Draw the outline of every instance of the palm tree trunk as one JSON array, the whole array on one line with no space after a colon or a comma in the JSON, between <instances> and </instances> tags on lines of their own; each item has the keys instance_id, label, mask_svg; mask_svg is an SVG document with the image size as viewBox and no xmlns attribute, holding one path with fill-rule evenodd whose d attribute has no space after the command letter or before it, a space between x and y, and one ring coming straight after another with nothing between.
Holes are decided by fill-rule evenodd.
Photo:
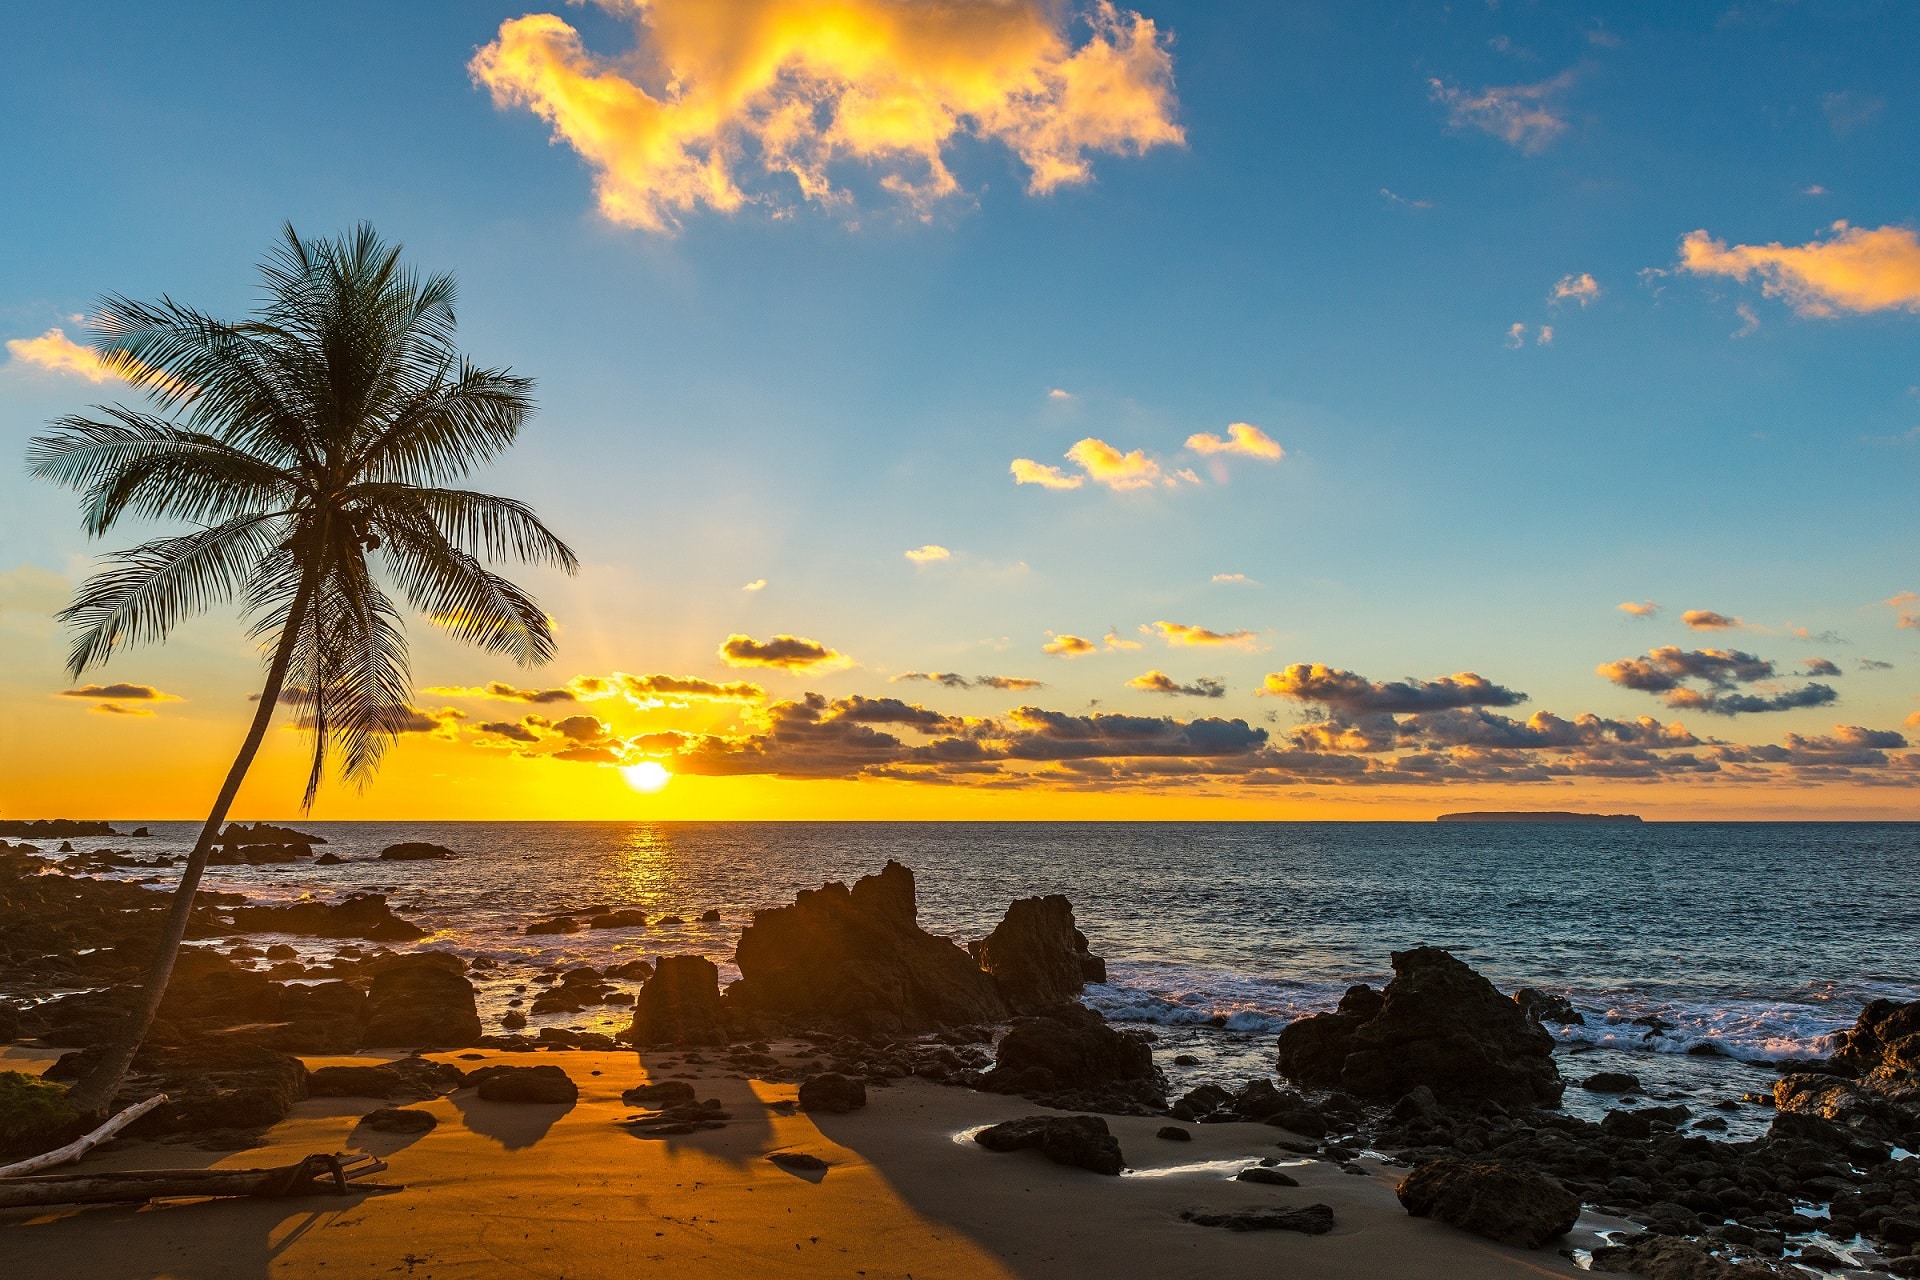
<instances>
[{"instance_id":1,"label":"palm tree trunk","mask_svg":"<svg viewBox=\"0 0 1920 1280\"><path fill-rule=\"evenodd\" d=\"M173 897L163 933L141 988L139 1006L98 1063L73 1088L69 1101L84 1117L104 1114L109 1108L163 1000L191 915L196 891L231 806L269 727L281 694L296 640L313 592L313 574L311 570L302 580L282 629L253 721L192 851Z\"/></svg>"}]
</instances>

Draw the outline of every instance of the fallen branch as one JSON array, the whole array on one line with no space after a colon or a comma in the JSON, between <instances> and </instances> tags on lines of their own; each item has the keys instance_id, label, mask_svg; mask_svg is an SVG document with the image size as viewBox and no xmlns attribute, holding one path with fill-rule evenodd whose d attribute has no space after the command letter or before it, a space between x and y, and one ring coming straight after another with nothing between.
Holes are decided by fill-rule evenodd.
<instances>
[{"instance_id":1,"label":"fallen branch","mask_svg":"<svg viewBox=\"0 0 1920 1280\"><path fill-rule=\"evenodd\" d=\"M0 1168L0 1179L22 1177L77 1160L124 1128L166 1102L167 1094L158 1094L117 1114L86 1135L60 1148Z\"/></svg>"},{"instance_id":2,"label":"fallen branch","mask_svg":"<svg viewBox=\"0 0 1920 1280\"><path fill-rule=\"evenodd\" d=\"M364 1153L349 1155L311 1155L294 1165L263 1169L189 1169L129 1171L113 1173L70 1174L0 1180L0 1209L65 1204L119 1202L182 1197L241 1197L276 1198L374 1189L373 1184L349 1188L349 1183L389 1168L384 1162Z\"/></svg>"}]
</instances>

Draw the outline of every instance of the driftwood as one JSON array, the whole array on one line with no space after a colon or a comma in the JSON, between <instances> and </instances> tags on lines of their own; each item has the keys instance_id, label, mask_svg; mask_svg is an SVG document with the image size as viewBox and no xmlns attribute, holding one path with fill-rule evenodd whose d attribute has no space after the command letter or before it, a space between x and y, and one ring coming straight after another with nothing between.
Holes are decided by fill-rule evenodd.
<instances>
[{"instance_id":1,"label":"driftwood","mask_svg":"<svg viewBox=\"0 0 1920 1280\"><path fill-rule=\"evenodd\" d=\"M177 1169L54 1175L0 1180L0 1209L61 1204L120 1202L182 1197L235 1197L276 1198L374 1189L374 1183L350 1188L349 1183L387 1169L386 1163L360 1152L352 1155L311 1155L294 1165L263 1169Z\"/></svg>"},{"instance_id":2,"label":"driftwood","mask_svg":"<svg viewBox=\"0 0 1920 1280\"><path fill-rule=\"evenodd\" d=\"M78 1160L88 1152L168 1100L167 1094L158 1094L119 1113L86 1135L60 1148L0 1168L0 1179L22 1177Z\"/></svg>"}]
</instances>

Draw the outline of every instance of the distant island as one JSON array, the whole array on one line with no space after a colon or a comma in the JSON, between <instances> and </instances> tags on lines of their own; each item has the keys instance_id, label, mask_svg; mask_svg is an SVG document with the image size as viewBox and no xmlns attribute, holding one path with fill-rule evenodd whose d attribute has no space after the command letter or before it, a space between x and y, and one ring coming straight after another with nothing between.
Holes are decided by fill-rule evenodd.
<instances>
[{"instance_id":1,"label":"distant island","mask_svg":"<svg viewBox=\"0 0 1920 1280\"><path fill-rule=\"evenodd\" d=\"M1564 811L1476 811L1440 815L1435 821L1446 823L1638 823L1643 820L1636 814L1593 814Z\"/></svg>"}]
</instances>

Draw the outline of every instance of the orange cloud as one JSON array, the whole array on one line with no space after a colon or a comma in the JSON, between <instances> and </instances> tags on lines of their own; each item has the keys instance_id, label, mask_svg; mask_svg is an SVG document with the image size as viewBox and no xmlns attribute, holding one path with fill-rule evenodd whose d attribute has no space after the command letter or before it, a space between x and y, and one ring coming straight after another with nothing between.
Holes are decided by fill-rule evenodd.
<instances>
[{"instance_id":1,"label":"orange cloud","mask_svg":"<svg viewBox=\"0 0 1920 1280\"><path fill-rule=\"evenodd\" d=\"M719 656L730 665L740 667L765 667L784 670L796 674L829 671L852 665L851 660L844 655L815 641L786 634L776 635L766 642L759 642L741 633L728 636L719 651Z\"/></svg>"},{"instance_id":2,"label":"orange cloud","mask_svg":"<svg viewBox=\"0 0 1920 1280\"><path fill-rule=\"evenodd\" d=\"M8 340L6 346L12 360L52 372L76 375L96 384L125 379L125 375L112 363L90 347L79 344L66 337L61 328L55 327L36 338Z\"/></svg>"},{"instance_id":3,"label":"orange cloud","mask_svg":"<svg viewBox=\"0 0 1920 1280\"><path fill-rule=\"evenodd\" d=\"M1881 603L1897 612L1897 627L1920 630L1920 593L1909 591L1902 591L1887 599Z\"/></svg>"},{"instance_id":4,"label":"orange cloud","mask_svg":"<svg viewBox=\"0 0 1920 1280\"><path fill-rule=\"evenodd\" d=\"M170 694L148 685L122 682L106 685L90 684L60 691L60 696L75 698L126 701L181 701L177 695Z\"/></svg>"},{"instance_id":5,"label":"orange cloud","mask_svg":"<svg viewBox=\"0 0 1920 1280\"><path fill-rule=\"evenodd\" d=\"M1912 229L1888 225L1871 230L1834 222L1831 236L1801 245L1731 245L1711 238L1704 229L1692 232L1682 239L1680 269L1699 274L1725 275L1743 281L1758 274L1765 294L1782 298L1803 316L1831 317L1843 312L1863 313L1885 310L1920 312L1920 239Z\"/></svg>"},{"instance_id":6,"label":"orange cloud","mask_svg":"<svg viewBox=\"0 0 1920 1280\"><path fill-rule=\"evenodd\" d=\"M1106 649L1115 651L1134 650L1140 649L1142 646L1139 642L1121 637L1115 629L1110 629L1103 639Z\"/></svg>"},{"instance_id":7,"label":"orange cloud","mask_svg":"<svg viewBox=\"0 0 1920 1280\"><path fill-rule=\"evenodd\" d=\"M1160 482L1163 477L1159 465L1138 449L1125 453L1101 440L1090 437L1077 441L1065 455L1083 468L1092 481L1117 491L1122 491L1150 487Z\"/></svg>"},{"instance_id":8,"label":"orange cloud","mask_svg":"<svg viewBox=\"0 0 1920 1280\"><path fill-rule=\"evenodd\" d=\"M1081 487L1086 477L1068 474L1058 467L1039 463L1031 459L1017 458L1010 465L1010 471L1018 485L1033 484L1052 489L1072 489Z\"/></svg>"},{"instance_id":9,"label":"orange cloud","mask_svg":"<svg viewBox=\"0 0 1920 1280\"><path fill-rule=\"evenodd\" d=\"M1285 455L1282 447L1257 427L1247 422L1229 423L1226 440L1209 433L1197 433L1188 437L1185 443L1188 449L1207 455L1232 454L1268 460L1277 460Z\"/></svg>"},{"instance_id":10,"label":"orange cloud","mask_svg":"<svg viewBox=\"0 0 1920 1280\"><path fill-rule=\"evenodd\" d=\"M790 175L803 199L829 204L846 200L829 173L835 163L854 160L879 170L882 186L920 208L960 190L945 155L959 136L998 142L1012 149L1029 170L1028 190L1038 195L1091 178L1090 152L1134 154L1185 141L1176 122L1169 42L1150 19L1099 0L1080 12L1088 35L1075 46L1064 6L1044 0L733 0L596 0L602 8L635 21L640 48L629 58L602 58L587 50L578 31L550 13L508 20L468 66L499 107L524 107L541 118L594 169L600 209L613 222L655 231L674 230L680 216L703 207L726 211L774 197L745 190L742 172L753 158L766 173Z\"/></svg>"},{"instance_id":11,"label":"orange cloud","mask_svg":"<svg viewBox=\"0 0 1920 1280\"><path fill-rule=\"evenodd\" d=\"M1168 695L1219 698L1225 695L1225 686L1220 680L1207 677L1198 678L1192 685L1182 685L1165 673L1156 668L1126 681L1126 687L1141 691Z\"/></svg>"},{"instance_id":12,"label":"orange cloud","mask_svg":"<svg viewBox=\"0 0 1920 1280\"><path fill-rule=\"evenodd\" d=\"M1217 646L1234 647L1251 650L1257 646L1258 634L1244 629L1224 633L1197 626L1161 620L1151 624L1170 646Z\"/></svg>"},{"instance_id":13,"label":"orange cloud","mask_svg":"<svg viewBox=\"0 0 1920 1280\"><path fill-rule=\"evenodd\" d=\"M1601 296L1602 290L1590 272L1577 275L1569 274L1556 283L1549 297L1549 302L1555 304L1565 301L1577 302L1583 308Z\"/></svg>"},{"instance_id":14,"label":"orange cloud","mask_svg":"<svg viewBox=\"0 0 1920 1280\"><path fill-rule=\"evenodd\" d=\"M767 585L767 579L761 578L747 583L743 585L742 590L748 592L757 592L763 590Z\"/></svg>"},{"instance_id":15,"label":"orange cloud","mask_svg":"<svg viewBox=\"0 0 1920 1280\"><path fill-rule=\"evenodd\" d=\"M1538 84L1486 88L1478 93L1447 85L1437 77L1429 80L1430 97L1449 108L1450 123L1456 127L1471 126L1492 134L1528 154L1538 154L1568 127L1556 100L1571 85L1574 73L1570 70Z\"/></svg>"},{"instance_id":16,"label":"orange cloud","mask_svg":"<svg viewBox=\"0 0 1920 1280\"><path fill-rule=\"evenodd\" d=\"M698 677L655 674L637 676L618 672L613 678L630 702L656 704L662 699L695 699L709 701L759 702L765 698L765 689L748 681L720 683Z\"/></svg>"},{"instance_id":17,"label":"orange cloud","mask_svg":"<svg viewBox=\"0 0 1920 1280\"><path fill-rule=\"evenodd\" d=\"M1056 656L1071 658L1096 652L1098 648L1093 642L1079 636L1068 634L1055 635L1049 631L1050 641L1043 645L1043 652Z\"/></svg>"},{"instance_id":18,"label":"orange cloud","mask_svg":"<svg viewBox=\"0 0 1920 1280\"><path fill-rule=\"evenodd\" d=\"M1689 628L1696 630L1714 630L1741 629L1746 626L1743 619L1709 610L1696 609L1684 611L1681 621Z\"/></svg>"},{"instance_id":19,"label":"orange cloud","mask_svg":"<svg viewBox=\"0 0 1920 1280\"><path fill-rule=\"evenodd\" d=\"M1638 602L1623 602L1617 606L1618 610L1630 616L1642 618L1651 617L1658 613L1661 606L1656 602L1649 600Z\"/></svg>"}]
</instances>

